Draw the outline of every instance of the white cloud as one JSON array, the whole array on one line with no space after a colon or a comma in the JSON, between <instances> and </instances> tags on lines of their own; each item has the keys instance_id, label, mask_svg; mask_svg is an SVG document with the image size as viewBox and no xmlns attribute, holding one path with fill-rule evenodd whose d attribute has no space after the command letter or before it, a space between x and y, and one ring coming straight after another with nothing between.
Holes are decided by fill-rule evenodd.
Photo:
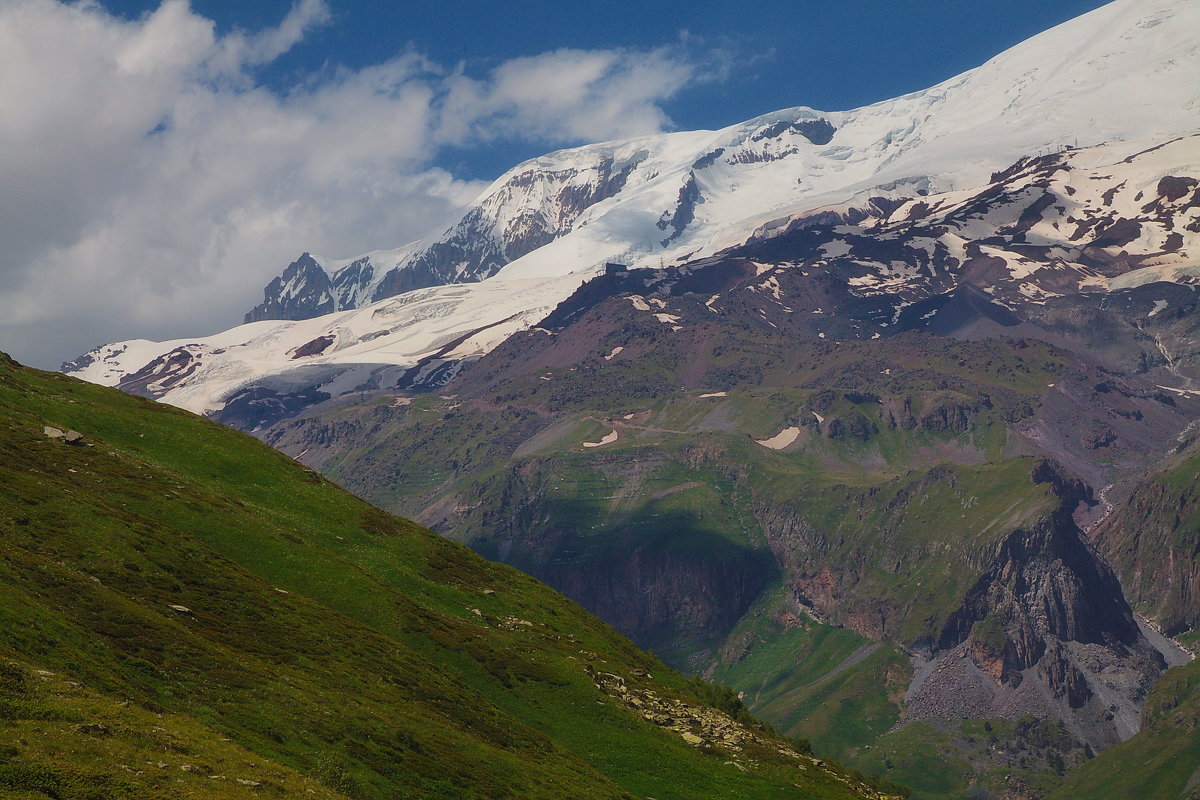
<instances>
[{"instance_id":1,"label":"white cloud","mask_svg":"<svg viewBox=\"0 0 1200 800\"><path fill-rule=\"evenodd\" d=\"M602 140L636 135L663 129L670 123L659 104L695 79L695 67L675 48L661 48L649 51L608 50L604 51L560 50L536 56L513 59L499 66L486 80L476 80L459 73L445 81L451 88L444 104L443 135L452 139L487 138L519 134L536 136L548 142L565 143L585 139Z\"/></svg>"},{"instance_id":2,"label":"white cloud","mask_svg":"<svg viewBox=\"0 0 1200 800\"><path fill-rule=\"evenodd\" d=\"M657 132L670 124L659 105L695 78L695 68L680 49L583 51L563 50L505 62L481 77L445 68L412 51L370 68L326 70L280 93L258 84L253 68L277 58L330 16L323 0L300 0L278 26L256 33L215 34L215 26L180 0L165 0L156 11L136 21L118 19L93 2L68 4L51 0L6 0L0 4L0 334L0 347L25 360L47 365L106 341L137 336L152 338L206 333L237 323L269 278L304 249L339 258L420 238L473 198L483 185L458 179L435 166L440 149L500 138L556 145Z\"/></svg>"}]
</instances>

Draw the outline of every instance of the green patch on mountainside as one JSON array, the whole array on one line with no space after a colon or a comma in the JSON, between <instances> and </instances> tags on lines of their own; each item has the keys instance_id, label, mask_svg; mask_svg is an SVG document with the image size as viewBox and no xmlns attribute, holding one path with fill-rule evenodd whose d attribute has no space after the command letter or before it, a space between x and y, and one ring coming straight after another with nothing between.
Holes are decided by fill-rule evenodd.
<instances>
[{"instance_id":1,"label":"green patch on mountainside","mask_svg":"<svg viewBox=\"0 0 1200 800\"><path fill-rule=\"evenodd\" d=\"M520 567L585 603L637 640L685 664L690 654L714 645L763 590L788 577L818 585L834 579L848 593L833 621L862 630L864 617L871 616L870 633L912 643L934 639L975 580L995 542L1052 511L1058 502L1050 487L1033 481L1036 458L1008 458L990 463L941 465L922 469L902 456L933 449L930 439L970 447L968 434L888 433L897 456L889 461L877 447L867 468L862 468L861 442L832 442L801 430L810 445L794 451L770 449L745 433L709 431L688 435L668 427L652 410L640 424L615 427L622 436L603 448L572 447L534 454L460 483L423 515L435 526L486 555ZM711 586L714 599L725 588L737 595L715 619L705 618L704 592L697 600L692 627L644 615L636 619L606 606L622 599L604 599L611 587L597 585L598 575L613 575L653 558L652 575L667 585L704 572L720 582L719 565L738 565L739 581ZM777 420L762 426L768 431L788 422ZM946 570L948 558L964 566ZM789 575L779 575L779 560Z\"/></svg>"},{"instance_id":2,"label":"green patch on mountainside","mask_svg":"<svg viewBox=\"0 0 1200 800\"><path fill-rule=\"evenodd\" d=\"M205 780L213 792L303 796L309 784L320 796L360 798L857 797L871 794L865 787L790 750L767 730L746 729L749 743L737 752L712 735L712 719L693 687L578 606L509 567L492 564L414 524L384 514L250 438L179 411L58 376L19 367L4 357L0 368L0 656L6 659L0 711L11 724L0 747L0 791L15 797L186 796ZM615 680L675 708L675 726L656 724L601 686ZM47 435L46 427L82 432L82 443ZM679 731L693 724L691 741Z\"/></svg>"},{"instance_id":3,"label":"green patch on mountainside","mask_svg":"<svg viewBox=\"0 0 1200 800\"><path fill-rule=\"evenodd\" d=\"M894 644L869 641L849 629L832 627L788 610L781 588L766 592L725 640L711 677L740 691L747 706L782 732L810 741L818 754L837 759L847 758L885 733L899 721L899 700L912 675L909 660Z\"/></svg>"}]
</instances>

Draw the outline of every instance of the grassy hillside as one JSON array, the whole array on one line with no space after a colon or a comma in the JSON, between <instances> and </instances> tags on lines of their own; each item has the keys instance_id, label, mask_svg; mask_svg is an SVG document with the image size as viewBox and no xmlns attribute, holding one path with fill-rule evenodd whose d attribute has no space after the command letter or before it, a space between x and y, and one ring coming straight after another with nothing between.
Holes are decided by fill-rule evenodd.
<instances>
[{"instance_id":1,"label":"grassy hillside","mask_svg":"<svg viewBox=\"0 0 1200 800\"><path fill-rule=\"evenodd\" d=\"M538 582L359 501L293 461L244 436L174 409L22 366L0 357L0 712L0 795L35 798L264 796L463 798L655 798L862 797L870 789L788 748L781 739L705 706L703 691L641 652L607 626ZM82 432L82 444L46 436L45 426Z\"/></svg>"}]
</instances>

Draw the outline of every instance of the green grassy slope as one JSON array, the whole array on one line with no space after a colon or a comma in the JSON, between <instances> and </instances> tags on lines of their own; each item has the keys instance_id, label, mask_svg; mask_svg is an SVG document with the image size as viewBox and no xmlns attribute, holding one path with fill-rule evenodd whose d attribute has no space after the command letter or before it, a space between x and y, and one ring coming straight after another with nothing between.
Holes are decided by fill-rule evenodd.
<instances>
[{"instance_id":1,"label":"green grassy slope","mask_svg":"<svg viewBox=\"0 0 1200 800\"><path fill-rule=\"evenodd\" d=\"M7 729L0 741L0 794L14 797L235 796L247 789L278 796L378 797L665 798L860 797L870 790L785 748L768 734L750 731L738 750L717 742L695 689L586 612L530 578L490 562L413 524L384 514L248 437L167 407L17 365L0 356L0 657L0 713ZM626 697L657 697L677 709L672 725L655 725ZM70 445L42 434L44 425L83 432L86 445ZM602 689L598 672L622 677L629 695ZM693 744L677 730L691 726Z\"/></svg>"}]
</instances>

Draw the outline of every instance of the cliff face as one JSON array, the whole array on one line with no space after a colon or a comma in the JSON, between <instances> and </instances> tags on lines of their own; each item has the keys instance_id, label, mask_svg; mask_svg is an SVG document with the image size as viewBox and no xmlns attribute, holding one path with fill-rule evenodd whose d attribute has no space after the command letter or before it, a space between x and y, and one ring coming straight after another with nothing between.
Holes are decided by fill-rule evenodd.
<instances>
[{"instance_id":1,"label":"cliff face","mask_svg":"<svg viewBox=\"0 0 1200 800\"><path fill-rule=\"evenodd\" d=\"M1075 525L1070 514L1076 499L1068 494L1059 508L1030 527L1016 530L997 545L993 561L943 628L932 679L911 688L906 717L929 719L975 716L1015 717L1024 714L1060 718L1077 738L1099 749L1126 739L1138 731L1140 709L1155 679L1166 669L1166 661L1141 632L1115 575ZM971 692L946 691L949 686L979 684L980 673L992 681L992 697L973 697Z\"/></svg>"},{"instance_id":2,"label":"cliff face","mask_svg":"<svg viewBox=\"0 0 1200 800\"><path fill-rule=\"evenodd\" d=\"M1169 636L1200 627L1200 444L1193 441L1167 460L1165 466L1134 488L1127 499L1093 531L1095 543L1121 576L1130 600Z\"/></svg>"}]
</instances>

